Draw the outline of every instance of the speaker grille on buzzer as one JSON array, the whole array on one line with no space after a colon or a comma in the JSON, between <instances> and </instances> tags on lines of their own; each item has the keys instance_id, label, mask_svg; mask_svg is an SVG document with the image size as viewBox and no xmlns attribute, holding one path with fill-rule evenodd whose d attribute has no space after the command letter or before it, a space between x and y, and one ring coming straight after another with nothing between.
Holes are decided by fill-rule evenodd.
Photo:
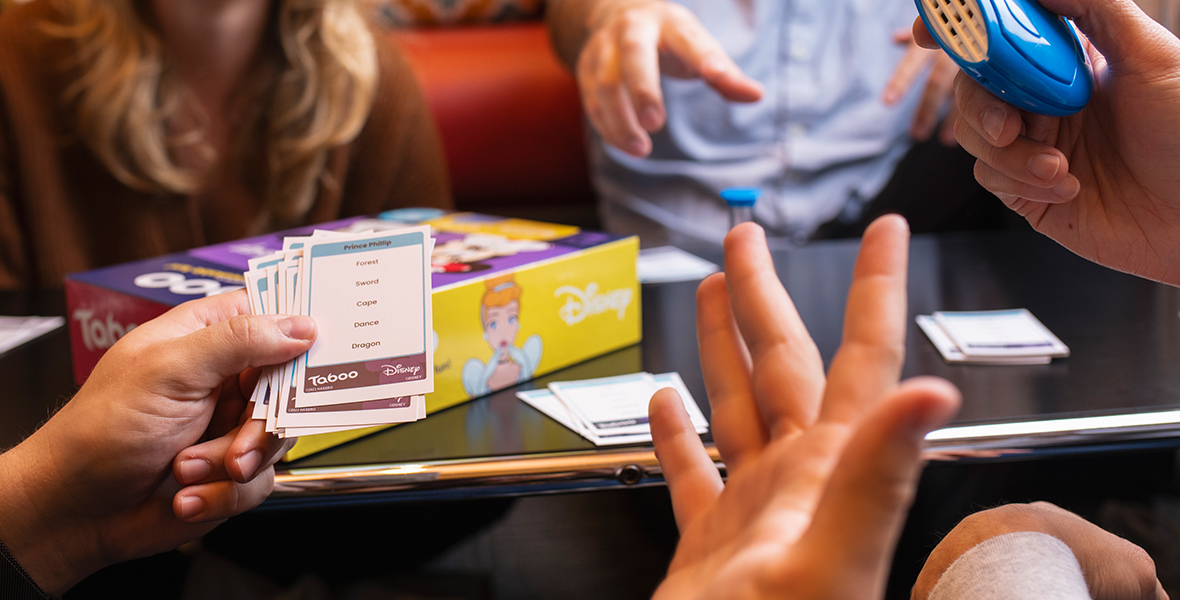
<instances>
[{"instance_id":1,"label":"speaker grille on buzzer","mask_svg":"<svg viewBox=\"0 0 1180 600\"><path fill-rule=\"evenodd\" d=\"M975 0L922 0L928 16L928 21L936 30L931 32L937 36L953 51L961 58L970 62L980 62L986 59L988 42L984 18Z\"/></svg>"}]
</instances>

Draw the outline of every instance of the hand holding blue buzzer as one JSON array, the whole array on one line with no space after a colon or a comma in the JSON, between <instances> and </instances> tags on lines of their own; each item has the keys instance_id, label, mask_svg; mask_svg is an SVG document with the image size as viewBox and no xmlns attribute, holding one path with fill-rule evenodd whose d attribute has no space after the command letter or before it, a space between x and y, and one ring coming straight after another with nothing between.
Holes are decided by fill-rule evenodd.
<instances>
[{"instance_id":1,"label":"hand holding blue buzzer","mask_svg":"<svg viewBox=\"0 0 1180 600\"><path fill-rule=\"evenodd\" d=\"M1066 116L1081 110L1090 98L1094 83L1089 61L1072 21L1051 13L1035 0L915 0L922 20L942 49L971 77L998 97L1020 109L1051 116Z\"/></svg>"}]
</instances>

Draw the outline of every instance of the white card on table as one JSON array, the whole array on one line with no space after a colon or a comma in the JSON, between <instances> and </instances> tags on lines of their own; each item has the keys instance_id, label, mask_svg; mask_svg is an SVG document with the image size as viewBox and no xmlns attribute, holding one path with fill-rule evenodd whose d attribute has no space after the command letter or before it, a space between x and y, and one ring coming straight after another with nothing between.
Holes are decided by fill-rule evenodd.
<instances>
[{"instance_id":1,"label":"white card on table","mask_svg":"<svg viewBox=\"0 0 1180 600\"><path fill-rule=\"evenodd\" d=\"M523 401L567 428L585 437L597 445L612 445L647 442L651 440L650 428L647 424L632 428L613 428L599 429L585 423L571 411L568 405L549 389L540 389L518 392L517 396ZM654 389L670 387L678 391L697 433L707 433L708 424L691 394L684 385L678 373L672 372L656 375L641 373L621 377L647 379L655 384ZM581 380L561 384L579 386L586 390L591 390L603 380ZM644 394L651 389L646 386L635 388L636 393ZM618 383L618 378L605 378L608 384ZM645 407L650 399L650 394L641 402ZM646 407L643 414L646 418Z\"/></svg>"},{"instance_id":2,"label":"white card on table","mask_svg":"<svg viewBox=\"0 0 1180 600\"><path fill-rule=\"evenodd\" d=\"M64 318L59 316L50 317L32 316L5 316L0 318L0 353L5 352L48 332L62 326L65 322Z\"/></svg>"},{"instance_id":3,"label":"white card on table","mask_svg":"<svg viewBox=\"0 0 1180 600\"><path fill-rule=\"evenodd\" d=\"M700 280L720 270L717 265L673 246L663 246L642 249L639 254L637 264L637 274L641 283L656 283Z\"/></svg>"},{"instance_id":4,"label":"white card on table","mask_svg":"<svg viewBox=\"0 0 1180 600\"><path fill-rule=\"evenodd\" d=\"M926 315L916 315L916 322L945 360L949 363L961 363L1021 365L1042 364L1051 363L1052 357L1045 355L1022 356L1018 357L1002 356L974 356L970 357L962 353L932 316Z\"/></svg>"},{"instance_id":5,"label":"white card on table","mask_svg":"<svg viewBox=\"0 0 1180 600\"><path fill-rule=\"evenodd\" d=\"M607 433L623 434L648 432L648 404L652 395L658 389L649 373L636 373L627 375L588 380L549 383L548 387L568 408L584 427L598 434Z\"/></svg>"},{"instance_id":6,"label":"white card on table","mask_svg":"<svg viewBox=\"0 0 1180 600\"><path fill-rule=\"evenodd\" d=\"M649 442L652 438L650 432L634 434L618 435L606 435L600 436L584 428L578 420L571 414L566 406L549 389L536 389L518 392L517 397L531 406L570 430L581 435L596 445L614 445Z\"/></svg>"},{"instance_id":7,"label":"white card on table","mask_svg":"<svg viewBox=\"0 0 1180 600\"><path fill-rule=\"evenodd\" d=\"M934 319L965 356L1014 356L1043 355L1053 357L1068 356L1070 350L1026 309L956 312L934 312Z\"/></svg>"}]
</instances>

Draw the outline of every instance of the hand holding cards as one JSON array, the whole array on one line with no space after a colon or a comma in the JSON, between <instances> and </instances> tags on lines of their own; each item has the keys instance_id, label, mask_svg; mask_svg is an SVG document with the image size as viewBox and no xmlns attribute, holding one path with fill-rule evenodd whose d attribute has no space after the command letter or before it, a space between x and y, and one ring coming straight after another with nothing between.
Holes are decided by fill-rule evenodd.
<instances>
[{"instance_id":1,"label":"hand holding cards","mask_svg":"<svg viewBox=\"0 0 1180 600\"><path fill-rule=\"evenodd\" d=\"M252 310L257 314L301 314L313 317L318 325L318 337L310 351L286 364L269 368L263 374L254 393L254 418L267 420L267 429L284 438L417 420L425 417L425 394L434 391L433 344L430 261L433 242L427 225L390 231L357 234L319 231L311 236L285 238L283 251L249 261L250 270L245 274Z\"/></svg>"}]
</instances>

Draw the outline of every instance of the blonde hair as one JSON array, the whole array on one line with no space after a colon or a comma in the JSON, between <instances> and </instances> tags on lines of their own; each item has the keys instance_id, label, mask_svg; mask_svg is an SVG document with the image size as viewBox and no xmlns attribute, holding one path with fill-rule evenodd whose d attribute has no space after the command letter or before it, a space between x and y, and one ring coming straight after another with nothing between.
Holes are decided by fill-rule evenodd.
<instances>
[{"instance_id":1,"label":"blonde hair","mask_svg":"<svg viewBox=\"0 0 1180 600\"><path fill-rule=\"evenodd\" d=\"M512 301L519 301L522 293L521 288L517 286L513 274L508 274L490 278L485 281L486 290L481 300L481 320L486 327L487 308L508 306Z\"/></svg>"},{"instance_id":2,"label":"blonde hair","mask_svg":"<svg viewBox=\"0 0 1180 600\"><path fill-rule=\"evenodd\" d=\"M320 185L333 186L324 173L328 150L355 139L370 112L377 81L376 45L364 11L370 6L365 0L279 0L267 35L279 42L268 58L266 84L252 123L243 128L243 136L261 136L268 172L262 228L299 222L310 210ZM52 34L73 41L77 51L71 66L80 72L64 98L74 108L77 133L118 180L132 188L150 192L190 194L200 191L203 174L176 164L173 149L193 145L212 157L200 131L180 136L169 131L169 123L184 107L193 105L166 66L162 41L139 8L141 0L54 0L63 22L45 27Z\"/></svg>"}]
</instances>

